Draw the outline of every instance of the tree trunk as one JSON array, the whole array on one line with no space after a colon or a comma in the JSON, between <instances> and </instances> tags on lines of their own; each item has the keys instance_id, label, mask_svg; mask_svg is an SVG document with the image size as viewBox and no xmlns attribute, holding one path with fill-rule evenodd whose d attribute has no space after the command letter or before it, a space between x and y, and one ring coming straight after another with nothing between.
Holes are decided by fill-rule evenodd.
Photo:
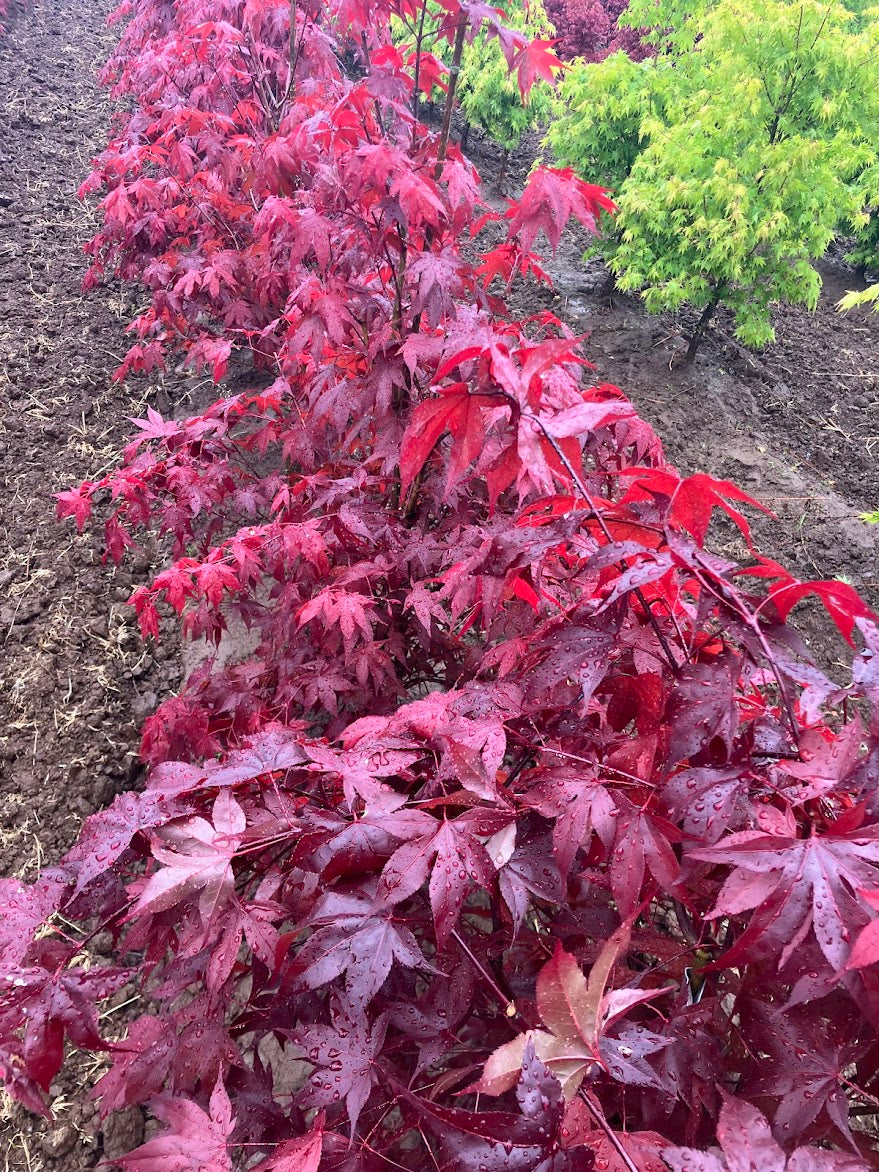
<instances>
[{"instance_id":1,"label":"tree trunk","mask_svg":"<svg viewBox=\"0 0 879 1172\"><path fill-rule=\"evenodd\" d=\"M460 145L462 152L466 152L469 144L469 138L471 127L470 122L465 122L460 141Z\"/></svg>"},{"instance_id":2,"label":"tree trunk","mask_svg":"<svg viewBox=\"0 0 879 1172\"><path fill-rule=\"evenodd\" d=\"M506 149L503 153L500 168L497 176L496 183L497 190L501 195L505 195L505 186L508 166L511 155L510 149Z\"/></svg>"},{"instance_id":3,"label":"tree trunk","mask_svg":"<svg viewBox=\"0 0 879 1172\"><path fill-rule=\"evenodd\" d=\"M442 126L438 148L435 178L439 180L442 170L442 166L447 150L455 101L455 96L461 63L467 26L467 16L462 13L458 23L452 61L449 72L449 80Z\"/></svg>"},{"instance_id":4,"label":"tree trunk","mask_svg":"<svg viewBox=\"0 0 879 1172\"><path fill-rule=\"evenodd\" d=\"M691 365L706 334L712 318L721 299L723 292L722 286L718 286L714 291L711 298L705 307L692 334L685 358L685 365Z\"/></svg>"},{"instance_id":5,"label":"tree trunk","mask_svg":"<svg viewBox=\"0 0 879 1172\"><path fill-rule=\"evenodd\" d=\"M608 303L612 303L614 299L614 295L616 291L616 274L608 267L605 275L595 295L599 299Z\"/></svg>"}]
</instances>

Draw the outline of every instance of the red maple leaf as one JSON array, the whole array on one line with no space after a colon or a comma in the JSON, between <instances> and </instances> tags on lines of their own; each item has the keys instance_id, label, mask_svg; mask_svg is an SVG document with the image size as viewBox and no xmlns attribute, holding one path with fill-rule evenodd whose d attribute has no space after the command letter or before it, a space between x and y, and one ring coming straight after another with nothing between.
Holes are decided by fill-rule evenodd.
<instances>
[{"instance_id":1,"label":"red maple leaf","mask_svg":"<svg viewBox=\"0 0 879 1172\"><path fill-rule=\"evenodd\" d=\"M117 968L71 968L51 971L41 966L0 965L0 980L5 988L3 1003L0 1007L0 1037L9 1038L23 1027L24 1035L21 1051L21 1065L26 1076L47 1092L63 1061L65 1037L81 1048L92 1050L108 1049L98 1030L98 1003L124 986L131 976L130 971Z\"/></svg>"},{"instance_id":2,"label":"red maple leaf","mask_svg":"<svg viewBox=\"0 0 879 1172\"><path fill-rule=\"evenodd\" d=\"M800 581L776 562L768 558L758 556L757 565L741 569L741 574L768 580L767 600L772 602L782 621L786 620L793 607L804 598L814 594L819 598L849 644L853 646L852 635L857 621L874 621L876 617L853 587L838 580L822 580Z\"/></svg>"},{"instance_id":3,"label":"red maple leaf","mask_svg":"<svg viewBox=\"0 0 879 1172\"><path fill-rule=\"evenodd\" d=\"M246 825L244 812L229 790L219 790L213 806L213 825L199 815L172 823L156 832L152 845L152 857L162 865L144 879L135 880L128 889L138 899L129 916L161 912L197 894L199 915L206 926L218 911L234 894L232 863Z\"/></svg>"},{"instance_id":4,"label":"red maple leaf","mask_svg":"<svg viewBox=\"0 0 879 1172\"><path fill-rule=\"evenodd\" d=\"M317 905L311 921L316 929L296 955L296 969L303 969L301 979L308 988L317 989L345 973L347 993L352 1006L366 1006L382 987L395 961L407 968L430 968L412 932L403 924L394 922L390 916L376 915L372 910L370 901L328 892Z\"/></svg>"},{"instance_id":5,"label":"red maple leaf","mask_svg":"<svg viewBox=\"0 0 879 1172\"><path fill-rule=\"evenodd\" d=\"M322 1158L323 1142L325 1131L325 1112L319 1111L305 1135L281 1143L272 1154L255 1166L253 1172L317 1172Z\"/></svg>"},{"instance_id":6,"label":"red maple leaf","mask_svg":"<svg viewBox=\"0 0 879 1172\"><path fill-rule=\"evenodd\" d=\"M833 971L839 970L849 958L851 936L869 917L855 895L860 889L876 885L879 873L879 831L875 826L847 835L814 835L807 839L778 838L754 829L730 835L712 847L691 849L688 857L734 867L717 899L711 916L735 916L754 910L747 927L719 963L734 966L751 957L778 956L780 968L812 932Z\"/></svg>"},{"instance_id":7,"label":"red maple leaf","mask_svg":"<svg viewBox=\"0 0 879 1172\"><path fill-rule=\"evenodd\" d=\"M665 1148L663 1158L672 1172L861 1172L865 1166L860 1159L849 1154L829 1151L811 1147L799 1147L789 1157L774 1139L768 1122L759 1110L743 1099L725 1095L716 1132L721 1151L700 1152L690 1148Z\"/></svg>"},{"instance_id":8,"label":"red maple leaf","mask_svg":"<svg viewBox=\"0 0 879 1172\"><path fill-rule=\"evenodd\" d=\"M456 925L467 893L473 886L488 887L494 880L495 868L485 848L477 836L479 830L478 815L466 812L454 820L442 821L430 832L410 840L397 849L383 870L376 899L378 906L397 904L410 897L427 882L438 944L442 946Z\"/></svg>"},{"instance_id":9,"label":"red maple leaf","mask_svg":"<svg viewBox=\"0 0 879 1172\"><path fill-rule=\"evenodd\" d=\"M587 229L594 232L601 212L614 213L615 207L603 188L589 184L578 178L570 168L564 169L538 167L531 174L522 195L517 202L512 200L505 216L510 221L508 230L510 235L517 235L522 249L528 252L541 229L545 234L554 251L557 247L563 231L572 215Z\"/></svg>"},{"instance_id":10,"label":"red maple leaf","mask_svg":"<svg viewBox=\"0 0 879 1172\"><path fill-rule=\"evenodd\" d=\"M516 51L512 60L512 68L516 72L522 99L526 100L535 82L540 79L554 86L557 74L569 67L557 58L552 48L556 41L536 38L529 41Z\"/></svg>"},{"instance_id":11,"label":"red maple leaf","mask_svg":"<svg viewBox=\"0 0 879 1172\"><path fill-rule=\"evenodd\" d=\"M134 1150L119 1160L120 1166L127 1172L199 1172L232 1172L233 1166L228 1148L228 1141L234 1127L231 1105L222 1080L218 1079L210 1100L209 1114L191 1099L162 1096L152 1102L152 1108L157 1117L166 1124L167 1130Z\"/></svg>"},{"instance_id":12,"label":"red maple leaf","mask_svg":"<svg viewBox=\"0 0 879 1172\"><path fill-rule=\"evenodd\" d=\"M332 1025L310 1024L307 1029L293 1032L291 1036L316 1069L298 1098L304 1107L330 1107L344 1097L352 1129L356 1128L361 1111L369 1095L375 1077L374 1060L382 1047L388 1022L383 1016L370 1025L361 1010L350 1005L337 994L331 998Z\"/></svg>"},{"instance_id":13,"label":"red maple leaf","mask_svg":"<svg viewBox=\"0 0 879 1172\"><path fill-rule=\"evenodd\" d=\"M668 499L668 520L686 530L700 546L704 545L713 510L720 507L733 521L751 546L751 533L746 518L728 502L732 500L750 505L771 516L771 511L729 481L716 479L702 472L682 478L674 469L660 468L627 468L621 474L634 479L625 499L636 499L646 494L654 494Z\"/></svg>"},{"instance_id":14,"label":"red maple leaf","mask_svg":"<svg viewBox=\"0 0 879 1172\"><path fill-rule=\"evenodd\" d=\"M587 980L575 958L558 945L552 960L541 969L537 982L537 1009L546 1030L532 1030L495 1050L485 1064L482 1076L470 1090L497 1096L514 1085L518 1077L527 1045L532 1044L537 1055L560 1080L565 1099L572 1099L590 1068L604 1066L609 1059L618 1070L621 1081L627 1081L618 1051L608 1053L604 1045L606 1031L634 1006L662 995L663 990L627 988L609 991L607 987L615 963L628 946L631 924L629 920L608 940L593 965ZM632 1043L620 1048L628 1061L637 1060ZM634 1083L644 1083L644 1077L637 1071Z\"/></svg>"}]
</instances>

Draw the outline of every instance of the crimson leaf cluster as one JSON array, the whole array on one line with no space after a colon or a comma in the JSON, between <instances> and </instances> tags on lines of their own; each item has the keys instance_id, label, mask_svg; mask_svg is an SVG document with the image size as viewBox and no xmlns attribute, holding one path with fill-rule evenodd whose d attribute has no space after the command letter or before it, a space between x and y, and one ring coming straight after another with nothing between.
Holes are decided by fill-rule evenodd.
<instances>
[{"instance_id":1,"label":"crimson leaf cluster","mask_svg":"<svg viewBox=\"0 0 879 1172\"><path fill-rule=\"evenodd\" d=\"M618 26L619 18L628 6L628 0L547 0L546 8L559 37L556 46L559 56L565 59L582 58L588 61L598 61L614 52L623 51L635 60L641 60L649 53L648 47L643 45L637 30Z\"/></svg>"},{"instance_id":2,"label":"crimson leaf cluster","mask_svg":"<svg viewBox=\"0 0 879 1172\"><path fill-rule=\"evenodd\" d=\"M504 300L513 281L546 279L533 246L542 234L553 249L572 217L591 230L608 197L564 170L538 169L502 217L483 204L478 176L456 147L415 119L418 56L390 34L391 17L416 33L429 18L453 46L488 28L524 89L556 68L545 44L530 45L478 0L125 0L125 28L106 76L126 110L85 188L102 194L103 227L91 245L92 273L140 281L148 295L122 375L180 359L223 374L229 361L254 364L250 390L222 395L185 420L148 411L117 469L59 497L59 511L83 525L100 508L111 558L144 539L165 541L173 561L132 597L146 637L158 637L161 606L180 614L185 635L222 647L230 626L249 635L237 656L207 660L145 726L148 785L89 818L72 852L32 884L0 885L0 1065L9 1093L40 1111L69 1046L105 1053L108 1065L95 1090L103 1113L146 1104L164 1128L120 1162L123 1168L348 1172L432 1167L463 1172L866 1167L871 1151L849 1114L875 1102L879 859L879 629L855 591L839 582L802 582L766 558L743 567L706 550L712 516L724 513L751 542L742 490L703 474L684 478L665 461L659 439L614 386L590 385L578 340L549 312L519 321ZM786 619L804 596L817 595L858 653L844 686L819 671ZM133 986L141 1006L120 1038L98 1007ZM113 940L112 964L89 947L97 932Z\"/></svg>"}]
</instances>

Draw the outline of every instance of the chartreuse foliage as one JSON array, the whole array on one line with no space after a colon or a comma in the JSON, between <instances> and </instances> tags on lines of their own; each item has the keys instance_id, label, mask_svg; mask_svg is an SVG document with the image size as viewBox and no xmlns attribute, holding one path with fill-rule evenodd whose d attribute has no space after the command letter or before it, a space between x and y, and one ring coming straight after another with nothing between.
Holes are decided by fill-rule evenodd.
<instances>
[{"instance_id":1,"label":"chartreuse foliage","mask_svg":"<svg viewBox=\"0 0 879 1172\"><path fill-rule=\"evenodd\" d=\"M839 301L838 306L842 311L847 311L860 306L879 303L879 284L874 284L863 290L848 293Z\"/></svg>"},{"instance_id":2,"label":"chartreuse foliage","mask_svg":"<svg viewBox=\"0 0 879 1172\"><path fill-rule=\"evenodd\" d=\"M665 65L652 59L636 62L623 52L617 52L596 63L575 60L560 80L553 101L553 116L546 139L557 161L584 174L588 173L613 192L620 191L643 147L643 126L652 109L661 114L663 107L657 74Z\"/></svg>"},{"instance_id":3,"label":"chartreuse foliage","mask_svg":"<svg viewBox=\"0 0 879 1172\"><path fill-rule=\"evenodd\" d=\"M732 307L737 337L749 345L762 345L773 339L769 307L777 299L814 306L821 284L809 261L821 255L841 223L863 220L863 198L859 180L876 156L879 93L873 67L879 45L875 21L858 34L850 29L851 16L841 4L819 0L723 0L673 26L677 3L661 4L664 22L657 35L669 52L641 66L620 59L575 70L563 86L564 109L558 110L550 141L566 163L612 179L619 212L615 235L607 238L606 254L622 289L642 289L650 310L673 309L687 302L705 311L693 340L697 343L717 303ZM618 70L619 82L612 98L598 103L607 118L600 124L594 110L582 115L598 70ZM637 5L627 12L626 19L644 18Z\"/></svg>"},{"instance_id":4,"label":"chartreuse foliage","mask_svg":"<svg viewBox=\"0 0 879 1172\"><path fill-rule=\"evenodd\" d=\"M858 176L857 186L861 201L867 210L865 223L858 227L853 245L845 258L865 272L879 273L879 157ZM879 9L875 18L879 21Z\"/></svg>"},{"instance_id":5,"label":"chartreuse foliage","mask_svg":"<svg viewBox=\"0 0 879 1172\"><path fill-rule=\"evenodd\" d=\"M677 58L689 53L701 37L705 17L717 4L718 0L630 0L618 21L621 26L640 30L642 40L653 48L660 59Z\"/></svg>"},{"instance_id":6,"label":"chartreuse foliage","mask_svg":"<svg viewBox=\"0 0 879 1172\"><path fill-rule=\"evenodd\" d=\"M107 1058L96 1092L103 1115L143 1104L162 1126L118 1163L131 1172L644 1172L854 1172L876 1162L871 1139L851 1126L850 1111L874 1111L879 1070L879 627L854 590L838 581L802 582L766 558L742 567L705 549L713 515L726 514L750 543L744 492L704 474L684 478L666 462L659 439L615 387L591 385L577 339L549 312L519 321L502 298L513 274L541 276L538 238L555 248L572 217L593 232L607 195L566 170L538 168L487 241L471 231L489 212L476 174L455 146L416 120L416 78L429 85L434 63L393 43L390 18L421 28L416 0L125 0L129 20L107 74L125 111L86 185L102 199L92 270L142 282L145 298L125 372L182 358L221 374L234 349L262 369L254 389L222 394L189 419L147 411L116 469L59 496L59 512L83 524L100 508L111 558L144 540L165 543L169 563L132 596L146 638L159 637L159 609L179 615L185 636L219 642L232 622L253 632L240 660L206 661L145 726L146 785L89 818L70 854L31 883L0 883L0 1070L10 1094L40 1111L70 1047ZM458 46L488 28L525 93L557 68L551 55L476 1L444 0L438 36ZM857 649L850 677L829 680L787 624L792 608L814 594ZM101 1008L115 996L130 1006L127 1027Z\"/></svg>"},{"instance_id":7,"label":"chartreuse foliage","mask_svg":"<svg viewBox=\"0 0 879 1172\"><path fill-rule=\"evenodd\" d=\"M534 84L526 100L522 94L515 78L511 74L498 41L483 33L464 49L461 65L458 94L463 113L468 123L478 126L506 151L516 149L524 133L545 119L550 109L550 87L544 82ZM531 39L551 40L555 34L541 0L529 0L523 4L507 4L507 22Z\"/></svg>"}]
</instances>

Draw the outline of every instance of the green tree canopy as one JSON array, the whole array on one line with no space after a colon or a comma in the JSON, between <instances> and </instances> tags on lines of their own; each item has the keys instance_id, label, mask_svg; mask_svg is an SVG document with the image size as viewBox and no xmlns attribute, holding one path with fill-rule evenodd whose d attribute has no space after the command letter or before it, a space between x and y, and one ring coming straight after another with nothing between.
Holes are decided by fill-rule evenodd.
<instances>
[{"instance_id":1,"label":"green tree canopy","mask_svg":"<svg viewBox=\"0 0 879 1172\"><path fill-rule=\"evenodd\" d=\"M483 32L464 49L458 85L458 95L462 111L468 122L478 126L506 151L516 149L524 133L546 118L550 109L550 87L540 80L533 87L527 101L523 101L515 75L511 74L497 38L488 38ZM512 2L506 5L506 22L532 39L553 39L555 32L541 0L529 0L524 4Z\"/></svg>"},{"instance_id":2,"label":"green tree canopy","mask_svg":"<svg viewBox=\"0 0 879 1172\"><path fill-rule=\"evenodd\" d=\"M876 161L879 120L879 87L876 83L877 22L870 20L857 32L850 11L836 0L721 0L705 7L687 6L686 35L666 35L668 52L641 66L614 63L621 81L610 98L596 95L590 114L584 117L585 93L602 79L597 66L586 66L564 83L549 143L585 176L612 179L619 212L614 234L606 237L603 248L622 289L642 289L649 309L657 311L689 303L704 310L694 341L693 352L717 304L726 303L734 310L737 336L748 345L762 345L774 339L769 306L779 300L815 306L821 283L810 262L821 255L841 223L864 223L863 174ZM663 0L654 10L670 21L679 0ZM633 0L633 20L648 0Z\"/></svg>"}]
</instances>

